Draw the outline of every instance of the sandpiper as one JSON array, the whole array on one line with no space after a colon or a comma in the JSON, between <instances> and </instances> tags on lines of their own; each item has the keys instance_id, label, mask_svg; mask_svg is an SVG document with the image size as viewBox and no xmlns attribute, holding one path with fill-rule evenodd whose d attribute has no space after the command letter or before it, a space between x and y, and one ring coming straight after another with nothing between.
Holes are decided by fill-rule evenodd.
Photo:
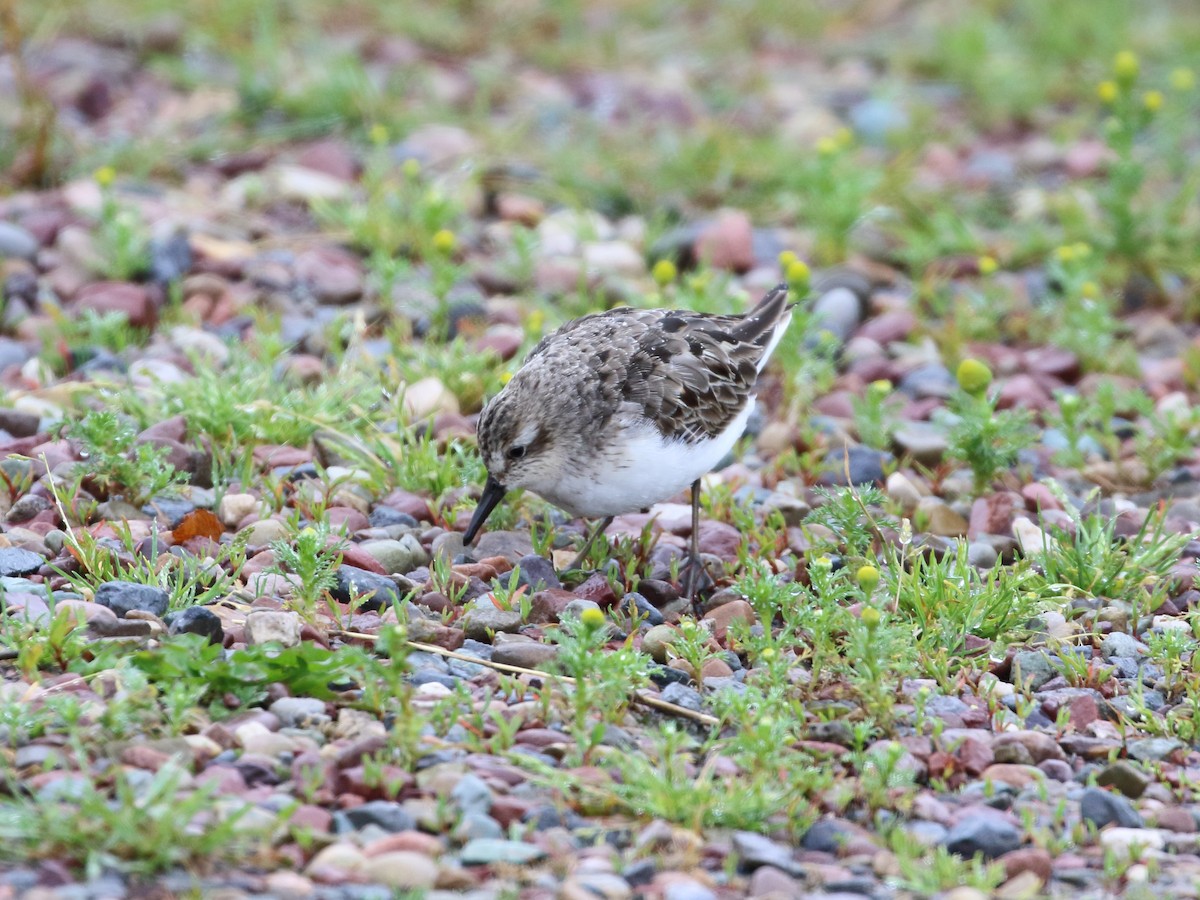
<instances>
[{"instance_id":1,"label":"sandpiper","mask_svg":"<svg viewBox=\"0 0 1200 900\"><path fill-rule=\"evenodd\" d=\"M469 545L508 489L526 488L574 516L601 519L585 542L575 566L615 515L644 510L691 487L692 535L684 589L692 599L703 571L698 548L700 479L724 458L743 433L754 406L757 379L792 319L787 284L779 284L745 315L717 315L684 310L619 308L574 319L538 343L509 382L483 409L477 425L479 449L489 474L482 495L463 538Z\"/></svg>"}]
</instances>

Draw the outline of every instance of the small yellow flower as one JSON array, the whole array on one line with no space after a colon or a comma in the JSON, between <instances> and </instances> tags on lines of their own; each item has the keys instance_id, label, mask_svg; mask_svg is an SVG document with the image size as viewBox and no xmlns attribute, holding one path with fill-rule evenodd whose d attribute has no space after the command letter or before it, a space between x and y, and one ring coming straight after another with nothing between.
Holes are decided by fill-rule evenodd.
<instances>
[{"instance_id":1,"label":"small yellow flower","mask_svg":"<svg viewBox=\"0 0 1200 900\"><path fill-rule=\"evenodd\" d=\"M860 615L862 622L868 629L873 631L879 626L881 619L881 614L875 607L867 606L862 611Z\"/></svg>"},{"instance_id":2,"label":"small yellow flower","mask_svg":"<svg viewBox=\"0 0 1200 900\"><path fill-rule=\"evenodd\" d=\"M1152 113L1159 111L1162 107L1164 103L1164 96L1161 91L1155 90L1151 90L1144 93L1142 100L1145 108Z\"/></svg>"},{"instance_id":3,"label":"small yellow flower","mask_svg":"<svg viewBox=\"0 0 1200 900\"><path fill-rule=\"evenodd\" d=\"M1088 299L1094 299L1100 296L1100 289L1097 283L1093 281L1085 281L1080 287L1081 296Z\"/></svg>"},{"instance_id":4,"label":"small yellow flower","mask_svg":"<svg viewBox=\"0 0 1200 900\"><path fill-rule=\"evenodd\" d=\"M1126 86L1132 83L1137 77L1139 70L1139 59L1132 51L1124 50L1118 53L1114 59L1113 72L1118 82Z\"/></svg>"},{"instance_id":5,"label":"small yellow flower","mask_svg":"<svg viewBox=\"0 0 1200 900\"><path fill-rule=\"evenodd\" d=\"M664 258L658 260L654 265L652 271L652 276L654 280L659 286L663 287L675 281L678 275L677 267L674 262L669 259Z\"/></svg>"},{"instance_id":6,"label":"small yellow flower","mask_svg":"<svg viewBox=\"0 0 1200 900\"><path fill-rule=\"evenodd\" d=\"M1074 247L1070 245L1062 245L1055 249L1055 255L1059 262L1064 263L1069 263L1074 261L1076 257L1076 252Z\"/></svg>"},{"instance_id":7,"label":"small yellow flower","mask_svg":"<svg viewBox=\"0 0 1200 900\"><path fill-rule=\"evenodd\" d=\"M421 164L416 158L409 158L404 160L401 167L402 174L407 178L411 180L416 178L420 175L421 169Z\"/></svg>"},{"instance_id":8,"label":"small yellow flower","mask_svg":"<svg viewBox=\"0 0 1200 900\"><path fill-rule=\"evenodd\" d=\"M1171 72L1170 77L1170 85L1174 90L1182 92L1190 91L1195 87L1196 79L1194 71L1187 67L1178 67Z\"/></svg>"},{"instance_id":9,"label":"small yellow flower","mask_svg":"<svg viewBox=\"0 0 1200 900\"><path fill-rule=\"evenodd\" d=\"M956 380L961 389L969 394L979 396L990 386L993 377L990 368L982 361L972 358L966 358L961 361L956 371Z\"/></svg>"},{"instance_id":10,"label":"small yellow flower","mask_svg":"<svg viewBox=\"0 0 1200 900\"><path fill-rule=\"evenodd\" d=\"M808 288L811 276L811 272L809 266L801 260L797 259L790 263L786 270L786 278L790 286L799 293L805 292Z\"/></svg>"},{"instance_id":11,"label":"small yellow flower","mask_svg":"<svg viewBox=\"0 0 1200 900\"><path fill-rule=\"evenodd\" d=\"M860 587L869 595L873 591L880 581L880 572L874 565L867 564L862 566L857 570L856 577Z\"/></svg>"},{"instance_id":12,"label":"small yellow flower","mask_svg":"<svg viewBox=\"0 0 1200 900\"><path fill-rule=\"evenodd\" d=\"M790 250L784 250L778 256L778 262L782 271L786 273L789 266L794 262L798 261L798 258L797 254Z\"/></svg>"},{"instance_id":13,"label":"small yellow flower","mask_svg":"<svg viewBox=\"0 0 1200 900\"><path fill-rule=\"evenodd\" d=\"M369 138L372 143L377 146L381 146L387 143L389 139L389 133L387 127L376 122L369 130Z\"/></svg>"},{"instance_id":14,"label":"small yellow flower","mask_svg":"<svg viewBox=\"0 0 1200 900\"><path fill-rule=\"evenodd\" d=\"M995 273L998 269L999 265L996 259L989 255L980 256L977 262L979 273L984 276L989 276Z\"/></svg>"},{"instance_id":15,"label":"small yellow flower","mask_svg":"<svg viewBox=\"0 0 1200 900\"><path fill-rule=\"evenodd\" d=\"M529 313L526 319L527 329L534 334L540 333L544 327L545 321L545 312L541 309L535 309Z\"/></svg>"},{"instance_id":16,"label":"small yellow flower","mask_svg":"<svg viewBox=\"0 0 1200 900\"><path fill-rule=\"evenodd\" d=\"M604 613L600 609L590 607L580 612L580 620L585 627L592 628L597 628L603 625L606 621Z\"/></svg>"},{"instance_id":17,"label":"small yellow flower","mask_svg":"<svg viewBox=\"0 0 1200 900\"><path fill-rule=\"evenodd\" d=\"M94 173L94 179L101 188L108 188L114 183L116 176L116 171L112 166L106 165L96 169Z\"/></svg>"},{"instance_id":18,"label":"small yellow flower","mask_svg":"<svg viewBox=\"0 0 1200 900\"><path fill-rule=\"evenodd\" d=\"M881 398L891 393L893 386L889 380L885 379L877 379L868 386L870 393Z\"/></svg>"},{"instance_id":19,"label":"small yellow flower","mask_svg":"<svg viewBox=\"0 0 1200 900\"><path fill-rule=\"evenodd\" d=\"M773 660L777 654L776 650L772 647L767 647L762 650L759 655L760 659L767 661Z\"/></svg>"},{"instance_id":20,"label":"small yellow flower","mask_svg":"<svg viewBox=\"0 0 1200 900\"><path fill-rule=\"evenodd\" d=\"M1115 103L1119 96L1120 90L1116 82L1110 80L1106 80L1099 83L1097 87L1097 95L1101 102L1107 105Z\"/></svg>"},{"instance_id":21,"label":"small yellow flower","mask_svg":"<svg viewBox=\"0 0 1200 900\"><path fill-rule=\"evenodd\" d=\"M819 139L816 144L816 151L822 156L830 156L838 152L841 148L838 141L835 137L827 136Z\"/></svg>"},{"instance_id":22,"label":"small yellow flower","mask_svg":"<svg viewBox=\"0 0 1200 900\"><path fill-rule=\"evenodd\" d=\"M500 376L500 380L502 385L507 385L512 378L514 373L510 371L504 371Z\"/></svg>"},{"instance_id":23,"label":"small yellow flower","mask_svg":"<svg viewBox=\"0 0 1200 900\"><path fill-rule=\"evenodd\" d=\"M457 239L454 233L447 229L441 229L434 234L432 240L432 245L437 252L444 255L449 255L454 251L457 245Z\"/></svg>"},{"instance_id":24,"label":"small yellow flower","mask_svg":"<svg viewBox=\"0 0 1200 900\"><path fill-rule=\"evenodd\" d=\"M828 570L832 569L832 560L828 555L823 555L813 560L812 565L815 568Z\"/></svg>"}]
</instances>

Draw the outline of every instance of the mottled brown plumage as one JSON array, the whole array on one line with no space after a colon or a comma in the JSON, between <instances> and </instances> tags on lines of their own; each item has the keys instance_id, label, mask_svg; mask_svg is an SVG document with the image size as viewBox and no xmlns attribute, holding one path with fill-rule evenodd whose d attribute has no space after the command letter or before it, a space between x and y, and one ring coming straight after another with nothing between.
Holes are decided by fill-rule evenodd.
<instances>
[{"instance_id":1,"label":"mottled brown plumage","mask_svg":"<svg viewBox=\"0 0 1200 900\"><path fill-rule=\"evenodd\" d=\"M583 317L566 324L537 344L509 383L482 411L478 425L479 446L490 481L466 536L469 541L507 488L527 488L575 515L605 517L649 507L694 484L726 455L743 430L753 406L756 380L791 318L786 285L779 285L746 315L714 315L682 310L620 308Z\"/></svg>"}]
</instances>

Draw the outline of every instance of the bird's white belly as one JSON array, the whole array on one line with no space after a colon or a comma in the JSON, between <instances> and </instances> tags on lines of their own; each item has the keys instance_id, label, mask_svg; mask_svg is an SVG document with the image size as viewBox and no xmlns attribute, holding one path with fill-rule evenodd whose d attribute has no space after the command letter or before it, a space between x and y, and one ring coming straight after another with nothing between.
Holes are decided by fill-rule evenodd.
<instances>
[{"instance_id":1,"label":"bird's white belly","mask_svg":"<svg viewBox=\"0 0 1200 900\"><path fill-rule=\"evenodd\" d=\"M726 430L712 440L691 444L679 440L667 441L651 426L637 432L627 431L619 446L597 447L595 456L587 460L578 460L575 470L566 472L554 483L530 487L536 494L573 514L586 517L601 517L638 511L675 496L712 469L727 455L743 432L754 406L752 398ZM597 440L603 440L606 435L597 435Z\"/></svg>"}]
</instances>

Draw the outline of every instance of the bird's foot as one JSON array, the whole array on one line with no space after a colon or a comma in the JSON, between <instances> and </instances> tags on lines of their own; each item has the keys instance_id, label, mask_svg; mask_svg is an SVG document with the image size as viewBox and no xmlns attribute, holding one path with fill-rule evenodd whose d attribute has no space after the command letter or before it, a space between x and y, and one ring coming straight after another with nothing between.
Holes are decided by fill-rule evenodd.
<instances>
[{"instance_id":1,"label":"bird's foot","mask_svg":"<svg viewBox=\"0 0 1200 900\"><path fill-rule=\"evenodd\" d=\"M679 570L679 582L681 591L688 601L692 603L696 617L700 618L699 597L701 592L710 590L715 584L701 558L697 557L690 557Z\"/></svg>"}]
</instances>

